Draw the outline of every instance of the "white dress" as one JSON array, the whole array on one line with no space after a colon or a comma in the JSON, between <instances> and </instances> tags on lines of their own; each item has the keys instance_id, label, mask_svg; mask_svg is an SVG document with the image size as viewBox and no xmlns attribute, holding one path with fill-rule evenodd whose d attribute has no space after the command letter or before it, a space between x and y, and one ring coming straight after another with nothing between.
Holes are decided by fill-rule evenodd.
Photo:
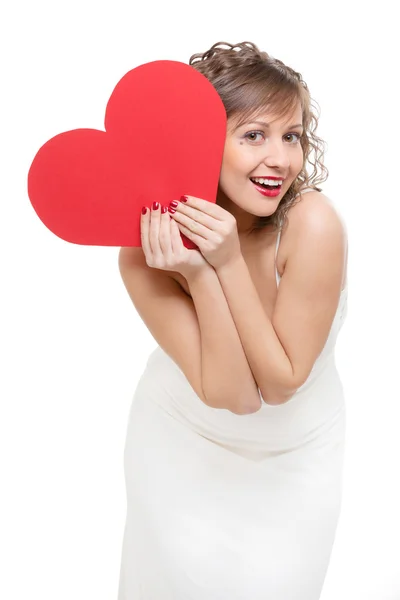
<instances>
[{"instance_id":1,"label":"white dress","mask_svg":"<svg viewBox=\"0 0 400 600\"><path fill-rule=\"evenodd\" d=\"M346 284L325 346L305 383L286 404L270 405L263 402L259 412L241 416L225 410L208 408L196 395L183 373L167 354L159 347L151 354L136 389L129 416L124 456L127 503L126 521L123 541L118 600L319 600L330 558L340 511L345 432L345 407L343 389L335 363L335 343L347 312L347 288Z\"/></svg>"}]
</instances>

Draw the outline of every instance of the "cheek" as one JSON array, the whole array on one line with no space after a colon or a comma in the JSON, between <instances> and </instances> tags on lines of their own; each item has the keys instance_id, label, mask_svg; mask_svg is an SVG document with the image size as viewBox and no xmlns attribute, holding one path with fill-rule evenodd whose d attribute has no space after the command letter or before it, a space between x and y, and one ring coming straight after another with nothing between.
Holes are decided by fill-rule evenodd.
<instances>
[{"instance_id":1,"label":"cheek","mask_svg":"<svg viewBox=\"0 0 400 600\"><path fill-rule=\"evenodd\" d=\"M223 157L220 174L220 182L227 184L235 178L240 173L242 168L240 162L240 154L231 149L229 152L225 152Z\"/></svg>"},{"instance_id":2,"label":"cheek","mask_svg":"<svg viewBox=\"0 0 400 600\"><path fill-rule=\"evenodd\" d=\"M226 170L231 170L238 167L240 163L240 151L235 147L231 145L226 145L224 151L222 163L222 167Z\"/></svg>"},{"instance_id":3,"label":"cheek","mask_svg":"<svg viewBox=\"0 0 400 600\"><path fill-rule=\"evenodd\" d=\"M292 160L292 166L294 172L295 170L297 174L298 173L302 170L304 160L304 156L303 149L300 147L298 151L296 153Z\"/></svg>"},{"instance_id":4,"label":"cheek","mask_svg":"<svg viewBox=\"0 0 400 600\"><path fill-rule=\"evenodd\" d=\"M232 185L234 185L233 175L232 171L230 171L228 166L225 165L221 170L219 180L219 186L224 193L229 196L231 192Z\"/></svg>"}]
</instances>

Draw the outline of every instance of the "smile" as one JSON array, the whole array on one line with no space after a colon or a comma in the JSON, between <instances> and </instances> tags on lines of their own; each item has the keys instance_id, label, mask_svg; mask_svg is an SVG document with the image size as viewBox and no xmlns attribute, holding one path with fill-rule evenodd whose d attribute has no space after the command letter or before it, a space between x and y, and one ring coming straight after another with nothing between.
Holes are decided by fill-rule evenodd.
<instances>
[{"instance_id":1,"label":"smile","mask_svg":"<svg viewBox=\"0 0 400 600\"><path fill-rule=\"evenodd\" d=\"M266 186L262 184L254 182L255 181L249 180L251 181L253 185L260 194L267 197L275 197L277 196L281 193L282 185L283 184L271 186Z\"/></svg>"}]
</instances>

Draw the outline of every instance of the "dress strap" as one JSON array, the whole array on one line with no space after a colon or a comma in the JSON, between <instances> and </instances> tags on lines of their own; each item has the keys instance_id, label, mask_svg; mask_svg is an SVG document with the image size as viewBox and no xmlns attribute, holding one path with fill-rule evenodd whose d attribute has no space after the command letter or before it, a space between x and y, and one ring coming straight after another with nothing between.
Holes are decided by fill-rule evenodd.
<instances>
[{"instance_id":1,"label":"dress strap","mask_svg":"<svg viewBox=\"0 0 400 600\"><path fill-rule=\"evenodd\" d=\"M276 260L278 252L281 237L281 233L282 229L280 228L277 238L276 244L275 255L275 264L276 278L277 286L279 286L279 283L281 278L278 272L276 265ZM307 187L303 189L295 196L295 198L299 196L301 192L302 193L305 193L313 191L317 191L313 188L307 188Z\"/></svg>"},{"instance_id":2,"label":"dress strap","mask_svg":"<svg viewBox=\"0 0 400 600\"><path fill-rule=\"evenodd\" d=\"M281 234L281 229L280 229L277 237L275 253L275 266L276 278L277 286L279 286L280 279L281 279L278 272L276 264L276 260L280 242Z\"/></svg>"},{"instance_id":3,"label":"dress strap","mask_svg":"<svg viewBox=\"0 0 400 600\"><path fill-rule=\"evenodd\" d=\"M313 188L309 187L305 187L297 194L296 194L295 198L296 198L301 194L314 191L318 191Z\"/></svg>"}]
</instances>

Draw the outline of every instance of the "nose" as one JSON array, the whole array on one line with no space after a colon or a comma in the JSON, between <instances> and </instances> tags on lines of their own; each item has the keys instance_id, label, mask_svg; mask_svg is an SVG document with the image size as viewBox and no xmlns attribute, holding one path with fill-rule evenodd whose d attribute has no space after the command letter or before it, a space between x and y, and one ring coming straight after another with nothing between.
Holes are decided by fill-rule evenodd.
<instances>
[{"instance_id":1,"label":"nose","mask_svg":"<svg viewBox=\"0 0 400 600\"><path fill-rule=\"evenodd\" d=\"M270 138L269 142L267 145L267 150L263 161L266 166L270 168L277 168L282 170L289 169L290 165L290 158L289 153L287 148L281 140L275 140L275 141Z\"/></svg>"}]
</instances>

